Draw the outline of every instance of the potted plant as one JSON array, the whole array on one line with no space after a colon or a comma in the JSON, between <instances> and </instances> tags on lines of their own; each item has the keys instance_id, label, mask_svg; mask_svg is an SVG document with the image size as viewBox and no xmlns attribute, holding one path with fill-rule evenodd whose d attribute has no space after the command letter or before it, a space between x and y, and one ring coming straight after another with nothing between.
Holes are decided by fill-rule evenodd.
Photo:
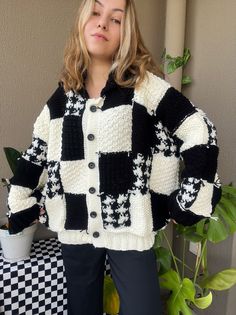
<instances>
[{"instance_id":1,"label":"potted plant","mask_svg":"<svg viewBox=\"0 0 236 315\"><path fill-rule=\"evenodd\" d=\"M167 311L167 315L180 315L178 314L188 315L193 314L193 310L197 308L204 309L211 305L213 296L211 292L216 290L220 291L228 289L236 284L236 268L231 268L222 270L215 274L211 274L207 262L207 247L210 242L215 244L223 241L236 231L236 187L226 185L222 187L222 196L218 204L212 217L202 220L198 223L190 227L185 227L178 224L173 226L178 235L181 236L183 244L183 254L181 258L177 257L174 253L164 231L161 231L157 234L154 246L159 264L159 270L160 286L168 292L166 301ZM188 241L197 242L201 244L196 259L195 267L186 265L186 246ZM162 246L163 240L166 240L167 248ZM188 272L189 276L186 275L186 269Z\"/></svg>"},{"instance_id":2,"label":"potted plant","mask_svg":"<svg viewBox=\"0 0 236 315\"><path fill-rule=\"evenodd\" d=\"M21 232L16 234L9 234L8 227L9 227L8 222L0 227L0 237L3 254L2 255L4 260L10 262L14 262L25 259L29 258L30 254L31 247L34 235L37 228L37 224L32 224ZM13 174L15 173L17 160L21 155L21 153L13 148L7 147L4 150L6 157ZM2 177L2 182L9 192L10 187L10 183L8 179Z\"/></svg>"}]
</instances>

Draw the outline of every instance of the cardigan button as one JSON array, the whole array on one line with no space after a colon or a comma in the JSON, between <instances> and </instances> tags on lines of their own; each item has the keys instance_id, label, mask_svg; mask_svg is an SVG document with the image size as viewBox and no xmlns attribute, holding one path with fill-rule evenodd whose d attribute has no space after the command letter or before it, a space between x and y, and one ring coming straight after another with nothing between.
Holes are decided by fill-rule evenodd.
<instances>
[{"instance_id":1,"label":"cardigan button","mask_svg":"<svg viewBox=\"0 0 236 315\"><path fill-rule=\"evenodd\" d=\"M92 218L96 218L97 217L97 213L94 211L93 210L90 214L90 215Z\"/></svg>"},{"instance_id":2,"label":"cardigan button","mask_svg":"<svg viewBox=\"0 0 236 315\"><path fill-rule=\"evenodd\" d=\"M98 233L97 231L93 233L93 237L96 238L98 238L100 234L99 235L99 231Z\"/></svg>"},{"instance_id":3,"label":"cardigan button","mask_svg":"<svg viewBox=\"0 0 236 315\"><path fill-rule=\"evenodd\" d=\"M90 162L88 165L88 166L90 169L94 169L95 167L95 163L94 162Z\"/></svg>"},{"instance_id":4,"label":"cardigan button","mask_svg":"<svg viewBox=\"0 0 236 315\"><path fill-rule=\"evenodd\" d=\"M90 108L91 113L92 112L96 112L97 111L97 107L94 105L93 104Z\"/></svg>"},{"instance_id":5,"label":"cardigan button","mask_svg":"<svg viewBox=\"0 0 236 315\"><path fill-rule=\"evenodd\" d=\"M90 187L89 190L90 193L93 194L95 193L96 189L94 187Z\"/></svg>"},{"instance_id":6,"label":"cardigan button","mask_svg":"<svg viewBox=\"0 0 236 315\"><path fill-rule=\"evenodd\" d=\"M95 137L93 134L89 134L87 138L88 138L88 140L92 141L93 139L94 141Z\"/></svg>"}]
</instances>

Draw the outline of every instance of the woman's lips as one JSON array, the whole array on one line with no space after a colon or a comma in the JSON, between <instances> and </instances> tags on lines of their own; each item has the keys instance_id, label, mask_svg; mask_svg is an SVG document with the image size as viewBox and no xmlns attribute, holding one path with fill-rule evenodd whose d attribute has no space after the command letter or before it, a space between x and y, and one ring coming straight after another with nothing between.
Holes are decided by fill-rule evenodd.
<instances>
[{"instance_id":1,"label":"woman's lips","mask_svg":"<svg viewBox=\"0 0 236 315\"><path fill-rule=\"evenodd\" d=\"M92 35L94 37L105 40L106 41L108 41L107 37L102 34L98 33L96 33Z\"/></svg>"}]
</instances>

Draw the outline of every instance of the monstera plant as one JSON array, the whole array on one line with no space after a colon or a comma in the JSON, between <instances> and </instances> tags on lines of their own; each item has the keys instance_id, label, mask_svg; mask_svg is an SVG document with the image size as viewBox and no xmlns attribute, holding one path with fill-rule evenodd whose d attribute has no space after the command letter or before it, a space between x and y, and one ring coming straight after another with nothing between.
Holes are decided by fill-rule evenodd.
<instances>
[{"instance_id":1,"label":"monstera plant","mask_svg":"<svg viewBox=\"0 0 236 315\"><path fill-rule=\"evenodd\" d=\"M185 227L178 224L174 225L177 235L182 236L183 248L183 254L181 258L175 256L166 235L164 231L160 231L157 235L154 247L156 252L157 260L159 263L159 276L161 288L169 290L167 301L167 315L191 315L194 308L204 309L210 306L212 302L212 292L225 290L230 288L236 284L236 268L231 268L222 270L215 274L211 274L207 262L207 250L209 243L218 243L225 240L236 231L236 188L230 185L226 185L222 187L222 196L218 204L212 217L202 220L198 223L190 227ZM199 251L196 257L196 262L194 267L186 265L186 246L188 241L197 242L201 244ZM167 248L162 246L164 238L166 240ZM190 276L186 276L187 269Z\"/></svg>"}]
</instances>

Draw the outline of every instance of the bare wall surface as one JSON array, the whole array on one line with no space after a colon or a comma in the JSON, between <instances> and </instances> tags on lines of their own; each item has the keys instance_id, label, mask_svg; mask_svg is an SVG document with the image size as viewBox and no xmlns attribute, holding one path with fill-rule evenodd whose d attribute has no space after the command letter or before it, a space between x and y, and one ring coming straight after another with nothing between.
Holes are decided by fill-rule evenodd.
<instances>
[{"instance_id":1,"label":"bare wall surface","mask_svg":"<svg viewBox=\"0 0 236 315\"><path fill-rule=\"evenodd\" d=\"M24 150L30 145L34 121L53 91L57 86L58 75L62 65L63 50L75 17L80 1L76 0L67 1L63 0L0 0L0 48L1 52L0 59L0 177L11 177L11 173L5 160L2 149L5 146L12 146L20 150ZM140 27L146 44L157 61L159 60L163 49L165 21L165 0L150 0L146 3L140 0L136 0L138 17L140 21ZM0 201L0 223L5 220L6 206L6 192L1 186Z\"/></svg>"},{"instance_id":2,"label":"bare wall surface","mask_svg":"<svg viewBox=\"0 0 236 315\"><path fill-rule=\"evenodd\" d=\"M1 177L11 177L11 173L3 155L2 147L7 146L12 146L20 150L24 150L30 145L33 127L33 123L47 100L57 85L58 74L61 66L64 45L70 30L73 18L77 9L78 1L70 0L68 6L68 1L60 0L43 0L39 1L33 0L0 0L0 10L1 14L0 21L0 45L1 49L0 60L0 83L1 129L0 140L1 138L0 171ZM6 191L1 188L1 209L0 211L3 222L6 209L5 205L6 199Z\"/></svg>"}]
</instances>

